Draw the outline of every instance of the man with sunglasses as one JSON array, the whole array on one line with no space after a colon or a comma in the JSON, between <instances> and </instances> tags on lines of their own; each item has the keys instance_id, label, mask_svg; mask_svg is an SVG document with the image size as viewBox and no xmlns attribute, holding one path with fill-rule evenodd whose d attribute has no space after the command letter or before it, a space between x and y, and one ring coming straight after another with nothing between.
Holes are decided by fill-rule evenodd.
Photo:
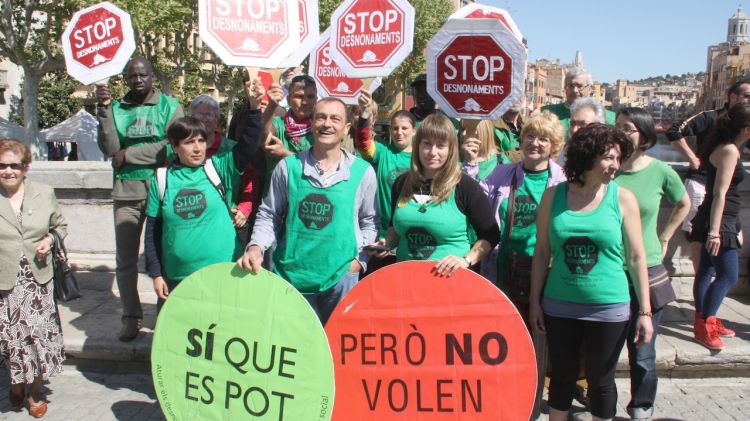
<instances>
[{"instance_id":1,"label":"man with sunglasses","mask_svg":"<svg viewBox=\"0 0 750 421\"><path fill-rule=\"evenodd\" d=\"M549 111L556 115L560 120L563 126L566 142L570 137L569 128L570 130L571 108L572 104L579 98L591 97L593 93L593 76L583 68L577 67L567 71L564 81L564 88L566 99L564 103L546 105L540 109ZM605 109L605 120L607 125L615 125L616 113Z\"/></svg>"},{"instance_id":2,"label":"man with sunglasses","mask_svg":"<svg viewBox=\"0 0 750 421\"><path fill-rule=\"evenodd\" d=\"M739 102L750 103L750 78L743 78L734 82L727 91L727 101L723 108L700 112L682 121L676 123L665 133L671 144L687 161L689 166L685 181L685 186L691 202L690 210L682 225L682 230L689 234L692 229L691 221L696 214L698 208L703 201L706 193L706 170L701 168L701 163L697 153L707 139L718 117ZM696 272L699 265L701 242L693 242L691 246L691 259ZM686 140L688 136L696 136L696 146L693 150Z\"/></svg>"},{"instance_id":3,"label":"man with sunglasses","mask_svg":"<svg viewBox=\"0 0 750 421\"><path fill-rule=\"evenodd\" d=\"M122 341L132 341L140 330L143 314L137 288L138 274L137 264L140 244L140 238L145 218L146 201L150 182L157 165L142 165L125 162L125 151L130 147L159 142L165 138L167 128L172 121L183 116L183 111L178 101L153 87L154 72L151 63L143 57L133 57L128 64L125 73L125 81L130 90L121 100L113 100L107 85L99 85L96 90L97 104L97 116L99 123L99 147L106 156L113 157L114 179L112 194L114 214L116 252L116 278L123 308L121 329L117 337Z\"/></svg>"}]
</instances>

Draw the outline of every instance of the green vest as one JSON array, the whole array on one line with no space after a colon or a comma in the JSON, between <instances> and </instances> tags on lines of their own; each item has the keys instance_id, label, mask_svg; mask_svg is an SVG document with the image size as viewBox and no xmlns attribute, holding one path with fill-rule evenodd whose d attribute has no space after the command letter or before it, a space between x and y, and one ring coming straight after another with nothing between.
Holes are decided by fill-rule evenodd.
<instances>
[{"instance_id":1,"label":"green vest","mask_svg":"<svg viewBox=\"0 0 750 421\"><path fill-rule=\"evenodd\" d=\"M367 169L370 164L359 158L355 158L350 168L349 178L326 188L315 187L303 174L302 165L299 154L285 158L288 175L288 209L285 225L285 241L280 242L273 256L275 272L288 281L301 293L315 293L324 291L337 284L347 271L352 261L357 257L358 249L355 224L356 206L356 192Z\"/></svg>"},{"instance_id":2,"label":"green vest","mask_svg":"<svg viewBox=\"0 0 750 421\"><path fill-rule=\"evenodd\" d=\"M600 204L595 210L588 212L575 212L568 209L567 202L568 182L557 185L552 205L549 230L550 246L553 263L548 275L544 296L557 300L587 304L611 304L629 302L630 298L627 280L624 269L624 255L621 213L618 198L618 185L611 181Z\"/></svg>"},{"instance_id":3,"label":"green vest","mask_svg":"<svg viewBox=\"0 0 750 421\"><path fill-rule=\"evenodd\" d=\"M112 111L114 123L119 140L121 150L142 143L158 142L166 137L167 125L180 103L174 98L159 92L159 102L155 104L138 104L122 103L116 100L112 102ZM126 163L114 172L117 179L133 180L146 180L151 178L157 165L139 165Z\"/></svg>"},{"instance_id":4,"label":"green vest","mask_svg":"<svg viewBox=\"0 0 750 421\"><path fill-rule=\"evenodd\" d=\"M459 210L455 200L455 187L449 198L441 203L421 205L412 200L400 207L396 208L393 217L393 226L399 237L397 256L397 261L414 260L439 260L448 255L463 257L469 252L470 246L467 232L468 224L467 217Z\"/></svg>"}]
</instances>

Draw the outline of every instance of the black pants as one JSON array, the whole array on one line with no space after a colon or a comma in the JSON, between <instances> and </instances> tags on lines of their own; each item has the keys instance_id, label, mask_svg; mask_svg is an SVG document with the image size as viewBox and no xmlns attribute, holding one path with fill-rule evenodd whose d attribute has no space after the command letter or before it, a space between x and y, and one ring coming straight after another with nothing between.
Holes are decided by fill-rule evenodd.
<instances>
[{"instance_id":1,"label":"black pants","mask_svg":"<svg viewBox=\"0 0 750 421\"><path fill-rule=\"evenodd\" d=\"M600 322L556 317L545 315L545 322L549 349L551 372L548 403L550 407L562 411L569 411L575 392L575 388L579 373L579 357L582 345L586 347L585 371L588 384L588 393L591 415L602 418L612 418L616 415L617 392L615 381L615 371L619 356L626 339L628 321L616 322Z\"/></svg>"}]
</instances>

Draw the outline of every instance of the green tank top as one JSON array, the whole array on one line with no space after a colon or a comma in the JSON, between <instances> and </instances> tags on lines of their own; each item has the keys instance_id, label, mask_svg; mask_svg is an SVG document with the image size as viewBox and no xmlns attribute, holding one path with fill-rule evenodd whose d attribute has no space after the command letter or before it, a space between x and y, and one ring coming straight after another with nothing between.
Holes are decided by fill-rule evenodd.
<instances>
[{"instance_id":1,"label":"green tank top","mask_svg":"<svg viewBox=\"0 0 750 421\"><path fill-rule=\"evenodd\" d=\"M601 202L595 210L588 212L574 212L569 209L567 203L567 195L569 184L565 182L557 185L551 211L549 233L553 264L547 279L544 296L557 300L588 304L612 304L630 301L627 278L624 269L624 254L622 228L622 217L618 200L618 185L611 181Z\"/></svg>"},{"instance_id":2,"label":"green tank top","mask_svg":"<svg viewBox=\"0 0 750 421\"><path fill-rule=\"evenodd\" d=\"M165 138L167 126L180 103L175 99L160 92L159 102L155 104L132 104L113 101L112 106L113 118L117 134L120 141L120 148L124 149L137 144L157 142ZM148 180L154 175L154 169L159 165L139 165L126 163L114 172L117 179L133 180Z\"/></svg>"},{"instance_id":3,"label":"green tank top","mask_svg":"<svg viewBox=\"0 0 750 421\"><path fill-rule=\"evenodd\" d=\"M378 188L378 202L381 224L379 228L379 238L385 238L386 233L391 221L391 201L392 187L396 179L401 175L409 170L412 154L413 153L401 151L392 146L388 146L378 143L376 146L376 154L372 163L376 169Z\"/></svg>"},{"instance_id":4,"label":"green tank top","mask_svg":"<svg viewBox=\"0 0 750 421\"><path fill-rule=\"evenodd\" d=\"M319 188L310 183L302 172L302 163L298 154L285 158L288 175L288 211L285 224L285 241L281 242L273 255L275 272L288 281L299 291L305 293L315 293L327 290L339 282L358 253L355 228L356 200L356 192L365 173L370 164L359 158L355 158L350 168L349 178L326 188Z\"/></svg>"},{"instance_id":5,"label":"green tank top","mask_svg":"<svg viewBox=\"0 0 750 421\"><path fill-rule=\"evenodd\" d=\"M448 255L463 257L469 252L470 246L467 233L468 223L466 215L459 210L455 198L455 187L449 198L438 204L418 204L413 199L401 207L396 208L393 217L393 226L399 237L397 256L397 261L414 260L439 260Z\"/></svg>"}]
</instances>

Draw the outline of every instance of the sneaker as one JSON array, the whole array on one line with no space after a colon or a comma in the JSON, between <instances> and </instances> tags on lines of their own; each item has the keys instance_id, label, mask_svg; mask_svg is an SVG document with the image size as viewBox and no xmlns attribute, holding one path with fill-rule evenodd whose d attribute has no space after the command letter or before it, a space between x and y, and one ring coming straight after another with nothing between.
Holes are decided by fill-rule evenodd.
<instances>
[{"instance_id":1,"label":"sneaker","mask_svg":"<svg viewBox=\"0 0 750 421\"><path fill-rule=\"evenodd\" d=\"M122 325L121 329L118 334L118 338L120 341L127 342L134 340L137 336L141 327L141 320L136 318L130 317L124 317L122 320Z\"/></svg>"},{"instance_id":2,"label":"sneaker","mask_svg":"<svg viewBox=\"0 0 750 421\"><path fill-rule=\"evenodd\" d=\"M696 330L696 340L703 345L712 350L721 350L725 347L718 333L718 330L716 324L717 319L713 316L706 318L705 325L705 329L699 336Z\"/></svg>"},{"instance_id":3,"label":"sneaker","mask_svg":"<svg viewBox=\"0 0 750 421\"><path fill-rule=\"evenodd\" d=\"M716 318L716 323L717 329L719 336L724 337L734 337L735 335L735 331L731 329L725 327L725 326L722 321L718 318Z\"/></svg>"}]
</instances>

